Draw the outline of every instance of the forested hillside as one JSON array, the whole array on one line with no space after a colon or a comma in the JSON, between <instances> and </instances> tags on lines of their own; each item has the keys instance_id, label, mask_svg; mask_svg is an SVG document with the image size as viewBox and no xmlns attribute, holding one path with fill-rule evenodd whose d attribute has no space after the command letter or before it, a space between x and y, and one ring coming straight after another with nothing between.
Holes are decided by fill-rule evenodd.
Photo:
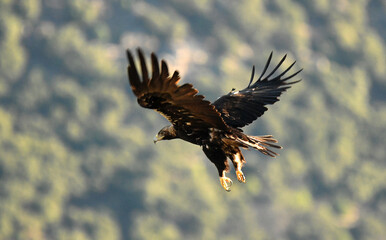
<instances>
[{"instance_id":1,"label":"forested hillside","mask_svg":"<svg viewBox=\"0 0 386 240\"><path fill-rule=\"evenodd\" d=\"M386 44L386 2L382 0L244 0L240 1L222 0L147 0L0 0L0 239L9 240L75 239L79 240L178 239L344 239L384 239L386 235ZM153 51L168 61L170 70L179 69L183 83L190 82L211 101L235 88L242 89L248 84L252 65L256 65L257 75L261 72L270 52L274 51L273 64L288 52L286 66L297 59L293 72L303 67L302 81L291 88L262 117L244 130L251 135L273 134L284 148L276 159L270 159L255 151L243 151L248 162L244 168L247 184L237 183L233 170L229 175L234 181L231 192L227 192L220 186L216 168L207 159L199 147L179 140L161 142L154 146L152 139L159 129L169 123L159 114L139 107L127 81L125 49L142 47L147 55Z\"/></svg>"}]
</instances>

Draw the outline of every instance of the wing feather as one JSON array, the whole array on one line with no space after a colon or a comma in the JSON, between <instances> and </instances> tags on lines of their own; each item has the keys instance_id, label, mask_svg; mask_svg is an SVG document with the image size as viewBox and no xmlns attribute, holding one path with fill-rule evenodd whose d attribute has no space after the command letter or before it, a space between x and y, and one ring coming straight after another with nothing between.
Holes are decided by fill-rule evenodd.
<instances>
[{"instance_id":1,"label":"wing feather","mask_svg":"<svg viewBox=\"0 0 386 240\"><path fill-rule=\"evenodd\" d=\"M273 69L269 75L264 78L265 81L269 81L268 80L277 70L282 64L285 60L287 56L287 54L284 55L284 56L280 61L277 66Z\"/></svg>"},{"instance_id":2,"label":"wing feather","mask_svg":"<svg viewBox=\"0 0 386 240\"><path fill-rule=\"evenodd\" d=\"M264 76L268 69L273 55L272 51L259 78L253 83L253 79L249 82L248 87L240 91L233 91L221 97L213 103L227 125L234 127L240 128L251 123L259 117L262 116L267 109L266 105L273 104L279 100L280 95L290 87L290 85L295 84L301 80L287 82L303 70L301 69L286 77L283 76L293 67L296 62L292 63L286 70L274 77L272 77L280 67L286 59L287 55L285 55L269 74L264 77ZM254 67L252 73L252 79L254 75Z\"/></svg>"},{"instance_id":3,"label":"wing feather","mask_svg":"<svg viewBox=\"0 0 386 240\"><path fill-rule=\"evenodd\" d=\"M142 73L142 81L143 85L149 85L149 79L148 72L144 56L141 50L139 49L138 48L138 53L140 61Z\"/></svg>"},{"instance_id":4,"label":"wing feather","mask_svg":"<svg viewBox=\"0 0 386 240\"><path fill-rule=\"evenodd\" d=\"M141 92L142 87L141 87L142 85L135 65L134 62L132 55L127 52L127 57L129 62L128 73L129 78L132 89L136 96L139 92Z\"/></svg>"},{"instance_id":5,"label":"wing feather","mask_svg":"<svg viewBox=\"0 0 386 240\"><path fill-rule=\"evenodd\" d=\"M196 94L199 92L190 84L185 84L181 86L177 85L181 77L176 70L170 77L167 64L163 59L161 62L161 73L158 60L154 53L151 54L152 74L151 80L149 78L145 58L142 51L138 49L138 54L141 66L142 82L140 78L131 52L127 49L127 56L129 64L128 69L128 75L130 84L133 91L137 98L138 103L143 107L153 109L157 111L174 125L180 126L185 124L188 121L191 127L198 130L208 128L228 129L220 114L209 101L204 100L204 96Z\"/></svg>"},{"instance_id":6,"label":"wing feather","mask_svg":"<svg viewBox=\"0 0 386 240\"><path fill-rule=\"evenodd\" d=\"M271 52L268 59L262 72L259 78L258 79L259 82L267 70L270 64L272 58L273 52ZM250 84L248 87L249 89Z\"/></svg>"},{"instance_id":7,"label":"wing feather","mask_svg":"<svg viewBox=\"0 0 386 240\"><path fill-rule=\"evenodd\" d=\"M158 78L160 74L159 72L159 68L157 56L153 53L151 54L152 68L152 79L156 79Z\"/></svg>"}]
</instances>

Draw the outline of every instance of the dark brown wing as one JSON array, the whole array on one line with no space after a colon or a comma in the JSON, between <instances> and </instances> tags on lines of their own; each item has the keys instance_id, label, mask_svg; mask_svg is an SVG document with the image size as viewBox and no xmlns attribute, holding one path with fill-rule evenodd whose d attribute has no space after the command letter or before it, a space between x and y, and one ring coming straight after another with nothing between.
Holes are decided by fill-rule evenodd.
<instances>
[{"instance_id":1,"label":"dark brown wing","mask_svg":"<svg viewBox=\"0 0 386 240\"><path fill-rule=\"evenodd\" d=\"M273 104L279 100L279 96L291 86L289 85L299 82L300 80L291 82L287 82L301 71L302 69L285 78L284 76L292 67L296 62L292 63L285 71L274 77L270 78L279 68L286 58L286 54L277 65L267 76L263 77L269 66L272 56L272 51L264 68L264 69L257 81L251 85L253 81L254 71L254 66L252 72L252 76L248 87L240 91L232 91L216 100L213 104L220 113L226 124L232 127L240 128L251 123L259 117L262 116L267 109L268 108L264 105Z\"/></svg>"},{"instance_id":2,"label":"dark brown wing","mask_svg":"<svg viewBox=\"0 0 386 240\"><path fill-rule=\"evenodd\" d=\"M198 91L191 84L177 85L181 77L176 70L171 77L169 74L167 64L163 59L161 62L161 72L159 68L159 63L155 54L151 53L152 75L150 79L149 77L144 56L141 49L137 49L141 67L142 79L140 78L131 52L127 49L127 57L129 62L128 71L129 82L133 91L137 98L138 102L142 107L147 108L154 109L176 126L188 126L192 129L215 128L224 130L228 128L222 119L219 112L215 108L209 101L203 100L205 96L197 95Z\"/></svg>"}]
</instances>

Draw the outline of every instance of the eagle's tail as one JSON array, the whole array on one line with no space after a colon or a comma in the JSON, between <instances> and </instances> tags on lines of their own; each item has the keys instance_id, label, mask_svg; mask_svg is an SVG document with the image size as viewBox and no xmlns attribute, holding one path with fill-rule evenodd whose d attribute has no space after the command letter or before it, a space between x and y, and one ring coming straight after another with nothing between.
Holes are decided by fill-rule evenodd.
<instances>
[{"instance_id":1,"label":"eagle's tail","mask_svg":"<svg viewBox=\"0 0 386 240\"><path fill-rule=\"evenodd\" d=\"M262 153L269 156L274 157L278 156L279 154L269 149L269 147L274 148L281 149L282 147L276 144L278 141L274 139L272 135L266 135L262 136L247 136L248 140L249 141L241 140L243 139L238 139L240 142L248 146L258 150Z\"/></svg>"}]
</instances>

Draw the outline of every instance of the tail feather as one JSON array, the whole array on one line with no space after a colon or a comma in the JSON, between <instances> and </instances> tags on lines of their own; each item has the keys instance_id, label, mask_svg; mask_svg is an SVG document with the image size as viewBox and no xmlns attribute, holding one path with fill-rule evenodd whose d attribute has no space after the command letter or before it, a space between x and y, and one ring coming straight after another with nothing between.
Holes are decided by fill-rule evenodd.
<instances>
[{"instance_id":1,"label":"tail feather","mask_svg":"<svg viewBox=\"0 0 386 240\"><path fill-rule=\"evenodd\" d=\"M276 144L272 144L274 143L278 143L279 142L275 139L274 139L272 135L267 135L263 136L248 136L248 138L254 142L263 144L263 145L272 147L280 149L282 149L282 147Z\"/></svg>"},{"instance_id":2,"label":"tail feather","mask_svg":"<svg viewBox=\"0 0 386 240\"><path fill-rule=\"evenodd\" d=\"M242 139L238 139L239 142L258 150L262 153L269 156L274 157L278 156L279 154L275 152L268 148L269 147L278 149L282 149L282 147L272 143L276 143L279 142L275 139L274 139L272 135L266 135L262 136L247 136L248 140L248 141Z\"/></svg>"},{"instance_id":3,"label":"tail feather","mask_svg":"<svg viewBox=\"0 0 386 240\"><path fill-rule=\"evenodd\" d=\"M264 140L264 141L277 143L278 141L272 137L274 136L272 135L264 135L262 136L249 136L249 137L259 141Z\"/></svg>"}]
</instances>

